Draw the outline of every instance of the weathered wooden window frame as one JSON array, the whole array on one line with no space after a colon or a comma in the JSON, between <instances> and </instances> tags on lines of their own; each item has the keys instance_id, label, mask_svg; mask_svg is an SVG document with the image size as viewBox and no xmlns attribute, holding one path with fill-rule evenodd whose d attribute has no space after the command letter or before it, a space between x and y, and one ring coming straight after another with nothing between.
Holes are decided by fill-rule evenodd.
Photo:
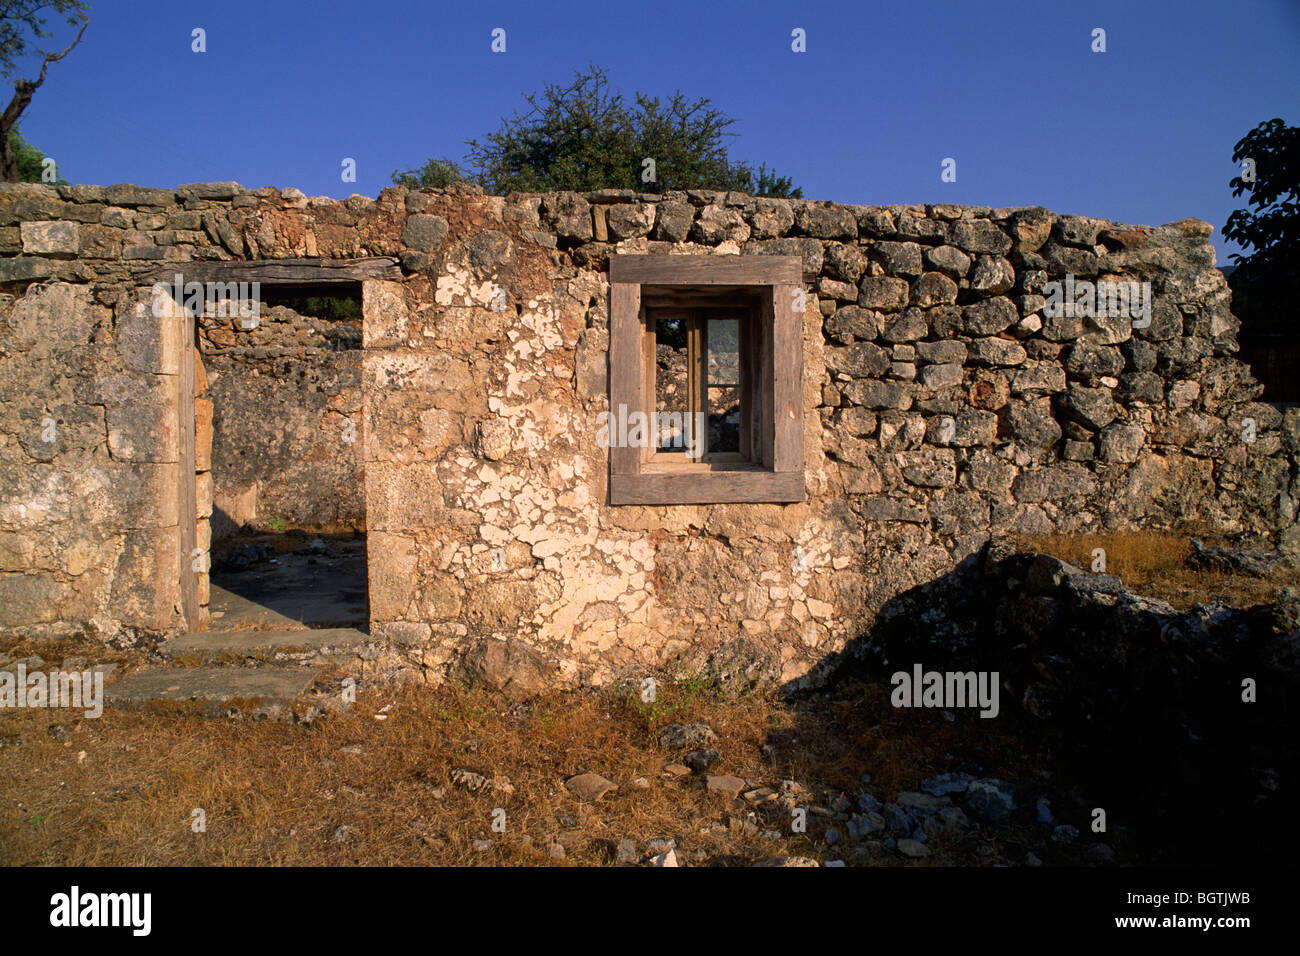
<instances>
[{"instance_id":1,"label":"weathered wooden window frame","mask_svg":"<svg viewBox=\"0 0 1300 956\"><path fill-rule=\"evenodd\" d=\"M652 505L801 501L805 498L802 439L802 315L796 306L803 296L801 258L778 256L704 256L614 255L610 257L610 413L616 420L637 410L654 420L654 332L647 319L647 304L689 307L724 306L754 299L756 311L749 342L753 392L748 398L753 428L749 461L706 461L668 462L651 447L623 446L610 442L610 503Z\"/></svg>"}]
</instances>

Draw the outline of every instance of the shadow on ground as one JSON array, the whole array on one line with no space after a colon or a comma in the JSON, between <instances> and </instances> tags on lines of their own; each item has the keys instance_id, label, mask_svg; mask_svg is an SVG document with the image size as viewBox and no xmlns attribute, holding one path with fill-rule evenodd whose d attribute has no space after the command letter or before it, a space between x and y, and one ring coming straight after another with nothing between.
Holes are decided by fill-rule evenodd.
<instances>
[{"instance_id":1,"label":"shadow on ground","mask_svg":"<svg viewBox=\"0 0 1300 956\"><path fill-rule=\"evenodd\" d=\"M993 544L945 576L896 596L883 607L870 631L822 666L826 690L793 691L799 722L768 741L780 764L814 763L813 778L846 781L855 773L870 773L872 785L847 788L855 817L898 792L929 791L940 798L936 806L907 808L907 819L886 808L880 839L926 838L927 820L949 804L971 812L990 795L1015 806L994 828L1012 828L1024 851L1045 862L1108 862L1118 848L1120 862L1191 865L1269 861L1288 857L1300 832L1289 796L1296 784L1300 600L1288 595L1276 603L1245 609L1201 604L1182 614L1166 603L1132 594L1116 577L1087 573L1046 555L1024 554ZM997 672L999 711L993 719L947 699L921 708L894 706L892 676L920 665L923 672ZM971 779L1015 786L1000 793L965 791ZM1096 808L1105 810L1106 831L1093 831ZM969 839L972 834L957 826L953 838Z\"/></svg>"},{"instance_id":2,"label":"shadow on ground","mask_svg":"<svg viewBox=\"0 0 1300 956\"><path fill-rule=\"evenodd\" d=\"M364 631L369 629L365 532L316 534L296 529L275 531L241 528L236 534L214 543L212 557L210 616L206 630L217 631L353 627Z\"/></svg>"}]
</instances>

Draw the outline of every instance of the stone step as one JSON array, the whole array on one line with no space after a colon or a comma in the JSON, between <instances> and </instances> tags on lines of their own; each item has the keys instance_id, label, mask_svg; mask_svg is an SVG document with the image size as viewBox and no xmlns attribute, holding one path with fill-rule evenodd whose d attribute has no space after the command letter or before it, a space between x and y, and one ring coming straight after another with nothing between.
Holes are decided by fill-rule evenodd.
<instances>
[{"instance_id":1,"label":"stone step","mask_svg":"<svg viewBox=\"0 0 1300 956\"><path fill-rule=\"evenodd\" d=\"M168 660L182 659L189 663L236 664L251 659L281 663L343 663L358 658L369 645L378 643L367 634L354 628L325 628L305 630L256 630L221 632L206 631L189 633L172 638L162 643L157 650Z\"/></svg>"},{"instance_id":2,"label":"stone step","mask_svg":"<svg viewBox=\"0 0 1300 956\"><path fill-rule=\"evenodd\" d=\"M321 673L318 669L298 666L245 668L229 667L154 667L125 676L104 690L107 705L125 709L149 709L216 717L235 715L276 719L294 719L296 709L306 713L308 706L303 700Z\"/></svg>"}]
</instances>

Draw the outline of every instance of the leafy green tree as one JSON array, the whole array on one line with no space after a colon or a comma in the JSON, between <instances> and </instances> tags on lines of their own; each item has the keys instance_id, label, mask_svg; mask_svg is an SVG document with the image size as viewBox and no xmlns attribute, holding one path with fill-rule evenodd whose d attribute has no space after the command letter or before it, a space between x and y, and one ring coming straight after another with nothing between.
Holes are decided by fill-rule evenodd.
<instances>
[{"instance_id":1,"label":"leafy green tree","mask_svg":"<svg viewBox=\"0 0 1300 956\"><path fill-rule=\"evenodd\" d=\"M46 167L45 162L46 156L40 149L29 143L23 138L17 129L12 129L9 134L10 149L15 158L18 174L18 182L51 182L44 177ZM52 182L65 185L67 180L60 175Z\"/></svg>"},{"instance_id":2,"label":"leafy green tree","mask_svg":"<svg viewBox=\"0 0 1300 956\"><path fill-rule=\"evenodd\" d=\"M79 0L0 0L0 73L7 78L16 72L20 60L31 51L31 42L53 35L46 29L45 11L50 11L65 18L69 26L81 26L71 44L59 53L35 50L42 58L38 77L34 80L20 78L14 82L14 96L0 116L0 164L5 182L20 181L19 162L13 148L11 134L36 91L43 84L49 64L62 59L79 43L88 24L87 4Z\"/></svg>"},{"instance_id":3,"label":"leafy green tree","mask_svg":"<svg viewBox=\"0 0 1300 956\"><path fill-rule=\"evenodd\" d=\"M636 92L631 102L610 87L607 72L593 65L567 85L547 84L541 93L525 94L526 110L503 120L498 131L467 142L478 182L490 192L571 190L586 191L607 188L629 188L647 191L694 188L732 189L756 195L800 197L803 191L762 164L757 170L747 163L734 161L726 150L734 123L706 98L691 100L679 91L666 100ZM437 173L453 163L431 160ZM394 173L394 182L407 182ZM417 173L413 181L425 184Z\"/></svg>"},{"instance_id":4,"label":"leafy green tree","mask_svg":"<svg viewBox=\"0 0 1300 956\"><path fill-rule=\"evenodd\" d=\"M1244 168L1230 183L1234 196L1248 195L1248 207L1232 211L1223 229L1223 235L1251 253L1231 255L1237 266L1229 280L1234 292L1233 310L1243 321L1243 334L1285 321L1293 332L1294 298L1300 275L1300 127L1287 126L1279 117L1259 124L1235 145L1232 160Z\"/></svg>"}]
</instances>

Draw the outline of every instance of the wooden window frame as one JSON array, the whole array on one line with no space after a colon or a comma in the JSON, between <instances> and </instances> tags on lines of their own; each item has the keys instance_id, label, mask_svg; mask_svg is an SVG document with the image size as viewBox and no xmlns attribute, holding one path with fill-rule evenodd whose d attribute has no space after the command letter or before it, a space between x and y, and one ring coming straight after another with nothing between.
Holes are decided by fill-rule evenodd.
<instances>
[{"instance_id":1,"label":"wooden window frame","mask_svg":"<svg viewBox=\"0 0 1300 956\"><path fill-rule=\"evenodd\" d=\"M643 306L647 332L644 394L657 400L657 355L657 325L660 321L676 319L684 322L687 342L686 427L691 430L698 421L692 416L698 411L706 415L704 435L691 435L698 443L699 457L692 457L687 449L683 454L661 451L657 423L652 421L649 445L644 449L643 460L651 470L673 466L678 470L686 463L712 467L743 464L751 461L750 447L758 447L753 434L757 421L752 402L758 370L752 356L752 341L760 321L758 303L688 307L651 304L654 299L647 297ZM738 321L738 381L732 385L739 393L741 416L737 452L719 452L709 447L707 420L710 388L725 387L726 383L714 383L708 376L709 337L708 321L720 319Z\"/></svg>"},{"instance_id":2,"label":"wooden window frame","mask_svg":"<svg viewBox=\"0 0 1300 956\"><path fill-rule=\"evenodd\" d=\"M654 420L654 334L646 310L663 306L689 309L745 306L754 309L741 363L750 367L748 395L742 396L744 426L749 428L749 461L665 461L652 446L623 446L610 442L610 504L615 505L656 505L804 501L805 483L802 441L802 315L795 306L803 291L801 258L783 256L706 256L614 255L610 257L610 413L616 420L637 410Z\"/></svg>"}]
</instances>

